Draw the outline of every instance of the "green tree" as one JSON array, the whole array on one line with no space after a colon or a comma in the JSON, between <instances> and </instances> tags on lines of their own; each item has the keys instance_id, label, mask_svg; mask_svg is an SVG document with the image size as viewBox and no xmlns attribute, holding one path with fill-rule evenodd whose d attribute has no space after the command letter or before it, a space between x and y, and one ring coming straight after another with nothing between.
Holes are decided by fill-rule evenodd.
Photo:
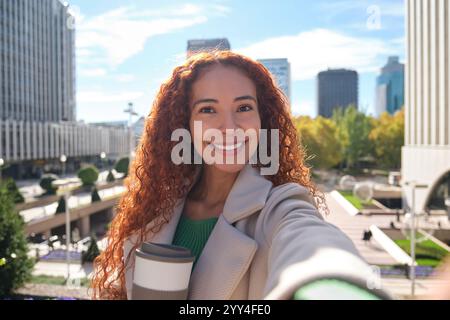
<instances>
[{"instance_id":1,"label":"green tree","mask_svg":"<svg viewBox=\"0 0 450 320\"><path fill-rule=\"evenodd\" d=\"M125 157L118 160L115 166L115 170L120 173L123 173L125 177L126 176L128 175L129 165L129 158L127 157Z\"/></svg>"},{"instance_id":2,"label":"green tree","mask_svg":"<svg viewBox=\"0 0 450 320\"><path fill-rule=\"evenodd\" d=\"M305 116L301 116L294 120L296 126L299 133L300 139L302 144L305 148L308 156L307 160L309 164L316 168L327 169L334 167L342 161L342 151L341 142L337 137L337 128L335 123L330 119L324 118L319 116L315 119Z\"/></svg>"},{"instance_id":3,"label":"green tree","mask_svg":"<svg viewBox=\"0 0 450 320\"><path fill-rule=\"evenodd\" d=\"M26 237L24 231L25 224L22 217L14 210L14 194L10 194L5 184L1 182L0 187L0 298L10 295L15 290L19 288L26 282L31 279L31 274L34 264L33 259L29 258Z\"/></svg>"},{"instance_id":4,"label":"green tree","mask_svg":"<svg viewBox=\"0 0 450 320\"><path fill-rule=\"evenodd\" d=\"M7 188L9 192L13 197L14 201L15 204L20 203L24 203L25 201L24 197L23 197L18 188L15 182L12 178L8 178L5 183Z\"/></svg>"},{"instance_id":5,"label":"green tree","mask_svg":"<svg viewBox=\"0 0 450 320\"><path fill-rule=\"evenodd\" d=\"M93 186L98 179L99 173L98 169L94 166L88 166L79 170L77 174L78 178L81 180L84 187L88 187Z\"/></svg>"},{"instance_id":6,"label":"green tree","mask_svg":"<svg viewBox=\"0 0 450 320\"><path fill-rule=\"evenodd\" d=\"M386 112L381 115L380 118L373 121L373 128L369 135L369 139L373 143L378 165L385 169L398 169L401 165L401 149L404 144L404 113L403 108L394 115L391 115Z\"/></svg>"},{"instance_id":7,"label":"green tree","mask_svg":"<svg viewBox=\"0 0 450 320\"><path fill-rule=\"evenodd\" d=\"M344 109L340 108L334 109L333 118L337 126L337 138L342 144L342 150L347 167L348 168L353 168L360 159L373 153L373 147L369 138L372 127L372 118L357 110L355 106L352 105Z\"/></svg>"}]
</instances>

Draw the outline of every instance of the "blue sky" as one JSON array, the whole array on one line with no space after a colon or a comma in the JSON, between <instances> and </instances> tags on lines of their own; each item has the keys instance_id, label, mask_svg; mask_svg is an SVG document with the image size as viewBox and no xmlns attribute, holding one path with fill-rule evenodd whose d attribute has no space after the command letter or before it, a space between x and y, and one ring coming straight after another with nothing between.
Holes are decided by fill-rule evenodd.
<instances>
[{"instance_id":1,"label":"blue sky","mask_svg":"<svg viewBox=\"0 0 450 320\"><path fill-rule=\"evenodd\" d=\"M297 115L317 116L316 95L316 76L319 71L329 68L350 68L359 71L359 105L369 113L373 113L376 76L389 55L399 55L404 62L404 0L301 0L255 1L214 0L210 1L144 0L121 1L117 0L71 0L71 9L76 17L77 95L77 119L91 122L127 120L127 115L123 111L129 101L133 102L138 113L144 116L148 115L155 95L162 81L169 76L173 68L185 60L187 39L228 37L233 50L247 55L255 59L272 58L288 58L291 64L292 112Z\"/></svg>"}]
</instances>

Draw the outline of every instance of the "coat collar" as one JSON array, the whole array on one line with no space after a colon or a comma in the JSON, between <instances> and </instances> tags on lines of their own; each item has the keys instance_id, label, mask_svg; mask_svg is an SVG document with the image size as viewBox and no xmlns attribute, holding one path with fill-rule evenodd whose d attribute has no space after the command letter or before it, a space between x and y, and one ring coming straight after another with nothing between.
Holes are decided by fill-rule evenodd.
<instances>
[{"instance_id":1,"label":"coat collar","mask_svg":"<svg viewBox=\"0 0 450 320\"><path fill-rule=\"evenodd\" d=\"M251 215L264 207L267 198L273 183L261 176L258 169L246 164L239 174L225 202L223 213L219 218L192 272L189 289L189 299L229 299L240 280L249 266L258 247L256 241L233 226L234 223ZM160 231L152 237L151 242L171 244L181 215L184 207L185 197L178 202L168 223L163 226ZM197 171L195 182L199 176L199 171ZM227 273L222 272L227 269Z\"/></svg>"}]
</instances>

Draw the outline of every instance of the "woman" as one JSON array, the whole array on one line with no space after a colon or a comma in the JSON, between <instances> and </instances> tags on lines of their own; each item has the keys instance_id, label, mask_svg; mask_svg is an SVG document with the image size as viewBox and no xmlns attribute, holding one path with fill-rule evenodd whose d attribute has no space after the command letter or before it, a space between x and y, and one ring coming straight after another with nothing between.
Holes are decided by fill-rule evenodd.
<instances>
[{"instance_id":1,"label":"woman","mask_svg":"<svg viewBox=\"0 0 450 320\"><path fill-rule=\"evenodd\" d=\"M267 70L261 64L241 55L225 51L197 54L175 69L170 79L162 85L145 124L145 129L126 183L127 192L122 198L109 231L109 242L107 248L95 261L95 276L93 280L94 298L123 299L130 298L133 278L134 250L144 241L187 246L197 256L189 284L189 299L315 299L314 293L328 287L328 292L342 292L344 296L377 298L386 296L380 289L369 290L367 286L373 275L368 265L362 260L350 239L336 227L324 221L319 211L326 212L324 199L311 182L309 170L304 161L305 153L299 145L296 130L290 118L288 103ZM192 135L193 145L190 156L201 155L201 162L186 161L177 164L172 154L177 142L170 139L176 129L185 129ZM240 130L259 133L265 128L271 138L275 132L276 141L268 138L263 141L259 135L254 140L238 138L229 134ZM236 160L240 155L244 161L209 161L206 151L209 147L210 155ZM226 142L215 140L205 134L208 129L219 131ZM272 150L271 163L263 162L261 151L265 146ZM270 166L277 168L272 174L263 175L261 170ZM189 155L184 151L183 160ZM198 123L202 130L196 130Z\"/></svg>"}]
</instances>

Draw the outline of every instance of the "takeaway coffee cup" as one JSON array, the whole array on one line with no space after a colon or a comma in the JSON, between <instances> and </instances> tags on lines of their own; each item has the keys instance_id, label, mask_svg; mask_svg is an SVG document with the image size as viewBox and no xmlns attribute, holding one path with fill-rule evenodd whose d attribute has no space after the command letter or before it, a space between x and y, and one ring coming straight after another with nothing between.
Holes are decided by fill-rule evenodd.
<instances>
[{"instance_id":1,"label":"takeaway coffee cup","mask_svg":"<svg viewBox=\"0 0 450 320\"><path fill-rule=\"evenodd\" d=\"M188 295L188 289L191 272L194 260L195 259L190 250L186 248L172 245L144 242L135 252L135 257L134 276L132 292L132 300L186 300Z\"/></svg>"}]
</instances>

